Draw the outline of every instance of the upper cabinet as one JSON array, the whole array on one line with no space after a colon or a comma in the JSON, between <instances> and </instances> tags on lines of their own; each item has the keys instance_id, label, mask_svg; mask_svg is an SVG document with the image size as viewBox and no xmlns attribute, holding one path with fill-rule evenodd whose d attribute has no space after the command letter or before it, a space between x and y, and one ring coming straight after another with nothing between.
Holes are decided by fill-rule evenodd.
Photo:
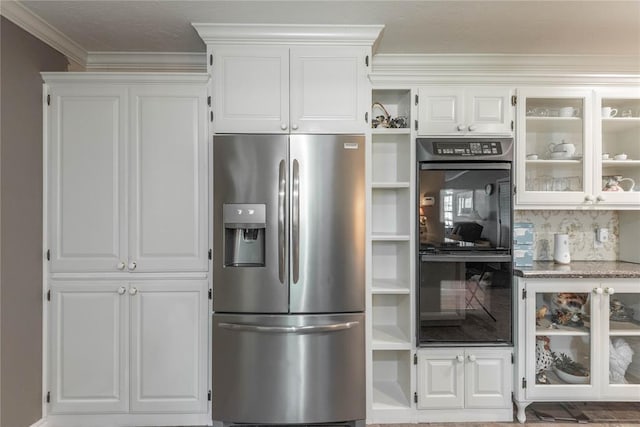
<instances>
[{"instance_id":1,"label":"upper cabinet","mask_svg":"<svg viewBox=\"0 0 640 427\"><path fill-rule=\"evenodd\" d=\"M213 80L211 92L211 112L212 130L216 133L364 133L369 127L370 86L367 78L371 60L371 47L382 27L378 26L302 26L193 24L207 45L208 57L208 68Z\"/></svg>"},{"instance_id":2,"label":"upper cabinet","mask_svg":"<svg viewBox=\"0 0 640 427\"><path fill-rule=\"evenodd\" d=\"M504 87L490 87L436 86L438 87L420 87L418 91L418 135L441 135L462 136L485 135L512 135L514 128L512 99L513 89Z\"/></svg>"},{"instance_id":3,"label":"upper cabinet","mask_svg":"<svg viewBox=\"0 0 640 427\"><path fill-rule=\"evenodd\" d=\"M51 272L114 272L207 271L207 234L206 75L180 76L175 78L151 76L146 81L142 75L113 76L67 73L59 74L45 73L45 80L49 103L45 107L45 136L47 187L47 247Z\"/></svg>"},{"instance_id":4,"label":"upper cabinet","mask_svg":"<svg viewBox=\"0 0 640 427\"><path fill-rule=\"evenodd\" d=\"M635 181L640 181L640 147L637 142L640 137L640 89L636 88L625 90L596 90L556 88L527 88L518 90L518 119L516 173L516 207L531 208L586 209L640 209L640 192L636 191Z\"/></svg>"}]
</instances>

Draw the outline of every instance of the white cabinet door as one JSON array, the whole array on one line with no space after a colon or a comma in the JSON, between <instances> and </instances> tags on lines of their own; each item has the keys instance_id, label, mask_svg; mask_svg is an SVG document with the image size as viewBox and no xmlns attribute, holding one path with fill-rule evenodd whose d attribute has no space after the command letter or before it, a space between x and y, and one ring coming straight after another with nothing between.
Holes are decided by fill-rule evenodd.
<instances>
[{"instance_id":1,"label":"white cabinet door","mask_svg":"<svg viewBox=\"0 0 640 427\"><path fill-rule=\"evenodd\" d=\"M132 394L131 409L135 412L206 412L208 376L207 359L208 316L207 283L202 280L182 280L184 281L132 282L129 286L129 293L131 300L131 388Z\"/></svg>"},{"instance_id":2,"label":"white cabinet door","mask_svg":"<svg viewBox=\"0 0 640 427\"><path fill-rule=\"evenodd\" d=\"M364 132L367 126L365 119L366 106L371 104L367 102L370 92L366 77L366 57L368 49L349 47L318 47L307 46L291 48L290 55L290 118L290 125L292 133L359 133Z\"/></svg>"},{"instance_id":3,"label":"white cabinet door","mask_svg":"<svg viewBox=\"0 0 640 427\"><path fill-rule=\"evenodd\" d=\"M421 87L419 90L418 135L439 134L459 134L465 130L463 121L464 107L463 109L464 91L462 88L451 87L437 88L427 88Z\"/></svg>"},{"instance_id":4,"label":"white cabinet door","mask_svg":"<svg viewBox=\"0 0 640 427\"><path fill-rule=\"evenodd\" d=\"M129 180L130 190L129 213L129 255L126 268L131 271L204 271L207 267L207 168L206 141L207 137L206 116L206 92L204 86L194 85L133 86L131 90L130 167Z\"/></svg>"},{"instance_id":5,"label":"white cabinet door","mask_svg":"<svg viewBox=\"0 0 640 427\"><path fill-rule=\"evenodd\" d=\"M470 408L511 408L511 391L512 377L511 350L501 350L467 349L465 353L465 407Z\"/></svg>"},{"instance_id":6,"label":"white cabinet door","mask_svg":"<svg viewBox=\"0 0 640 427\"><path fill-rule=\"evenodd\" d=\"M69 413L88 413L127 412L129 404L128 371L128 329L129 301L124 283L103 282L99 283L66 283L52 284L51 289L50 324L50 372L51 414Z\"/></svg>"},{"instance_id":7,"label":"white cabinet door","mask_svg":"<svg viewBox=\"0 0 640 427\"><path fill-rule=\"evenodd\" d=\"M280 46L235 46L213 47L213 64L210 69L214 83L214 123L213 128L216 133L289 133L289 48Z\"/></svg>"},{"instance_id":8,"label":"white cabinet door","mask_svg":"<svg viewBox=\"0 0 640 427\"><path fill-rule=\"evenodd\" d=\"M513 114L513 109L511 105L511 96L513 92L510 88L498 87L462 87L452 86L448 87L419 87L419 106L418 135L457 135L461 136L482 135L510 135L514 132L512 126Z\"/></svg>"},{"instance_id":9,"label":"white cabinet door","mask_svg":"<svg viewBox=\"0 0 640 427\"><path fill-rule=\"evenodd\" d=\"M126 99L126 89L118 86L98 85L57 85L50 88L51 104L48 108L46 153L48 169L47 173L48 197L48 223L51 258L50 268L52 272L101 271L117 271L117 265L126 255L126 240L122 226L125 214L124 197L124 151L126 147L127 106Z\"/></svg>"},{"instance_id":10,"label":"white cabinet door","mask_svg":"<svg viewBox=\"0 0 640 427\"><path fill-rule=\"evenodd\" d=\"M462 349L456 350L427 350L418 352L418 401L417 405L418 409L441 409L464 408L464 353Z\"/></svg>"}]
</instances>

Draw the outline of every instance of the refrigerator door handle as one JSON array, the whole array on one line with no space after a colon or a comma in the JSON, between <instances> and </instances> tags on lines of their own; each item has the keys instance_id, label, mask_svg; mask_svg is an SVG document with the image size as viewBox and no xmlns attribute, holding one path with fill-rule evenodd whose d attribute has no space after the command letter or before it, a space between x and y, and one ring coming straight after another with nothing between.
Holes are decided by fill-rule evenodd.
<instances>
[{"instance_id":1,"label":"refrigerator door handle","mask_svg":"<svg viewBox=\"0 0 640 427\"><path fill-rule=\"evenodd\" d=\"M300 230L299 226L300 206L300 193L299 163L297 159L293 159L293 176L292 180L293 184L292 193L292 252L293 258L292 262L293 274L292 280L293 284L297 283L299 279L299 244Z\"/></svg>"},{"instance_id":2,"label":"refrigerator door handle","mask_svg":"<svg viewBox=\"0 0 640 427\"><path fill-rule=\"evenodd\" d=\"M285 282L285 230L286 202L286 181L285 160L281 160L279 164L278 203L278 253L279 275L279 280L283 285Z\"/></svg>"},{"instance_id":3,"label":"refrigerator door handle","mask_svg":"<svg viewBox=\"0 0 640 427\"><path fill-rule=\"evenodd\" d=\"M358 320L349 322L337 323L333 324L312 326L265 326L252 324L232 323L222 322L218 323L219 327L230 330L267 333L301 333L299 334L311 333L332 332L349 329L359 324Z\"/></svg>"}]
</instances>

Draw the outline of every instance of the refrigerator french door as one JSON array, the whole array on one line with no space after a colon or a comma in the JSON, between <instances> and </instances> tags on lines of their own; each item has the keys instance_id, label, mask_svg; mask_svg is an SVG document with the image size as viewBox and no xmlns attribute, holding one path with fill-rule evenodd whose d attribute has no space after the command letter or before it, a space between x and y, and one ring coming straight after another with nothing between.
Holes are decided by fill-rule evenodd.
<instances>
[{"instance_id":1,"label":"refrigerator french door","mask_svg":"<svg viewBox=\"0 0 640 427\"><path fill-rule=\"evenodd\" d=\"M364 137L352 135L218 135L213 140L214 205L213 210L213 307L213 420L225 423L318 423L356 421L365 418L364 385L364 290L365 204Z\"/></svg>"}]
</instances>

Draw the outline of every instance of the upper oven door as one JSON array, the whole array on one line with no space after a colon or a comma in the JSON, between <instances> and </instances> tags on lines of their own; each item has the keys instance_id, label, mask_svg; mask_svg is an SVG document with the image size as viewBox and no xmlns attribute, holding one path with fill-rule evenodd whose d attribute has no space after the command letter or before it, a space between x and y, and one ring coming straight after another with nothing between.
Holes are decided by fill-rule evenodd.
<instances>
[{"instance_id":1,"label":"upper oven door","mask_svg":"<svg viewBox=\"0 0 640 427\"><path fill-rule=\"evenodd\" d=\"M420 251L469 250L508 252L511 247L511 219L512 215L511 164L482 162L468 163L441 163L421 162L419 166L419 177L418 192L420 244Z\"/></svg>"}]
</instances>

